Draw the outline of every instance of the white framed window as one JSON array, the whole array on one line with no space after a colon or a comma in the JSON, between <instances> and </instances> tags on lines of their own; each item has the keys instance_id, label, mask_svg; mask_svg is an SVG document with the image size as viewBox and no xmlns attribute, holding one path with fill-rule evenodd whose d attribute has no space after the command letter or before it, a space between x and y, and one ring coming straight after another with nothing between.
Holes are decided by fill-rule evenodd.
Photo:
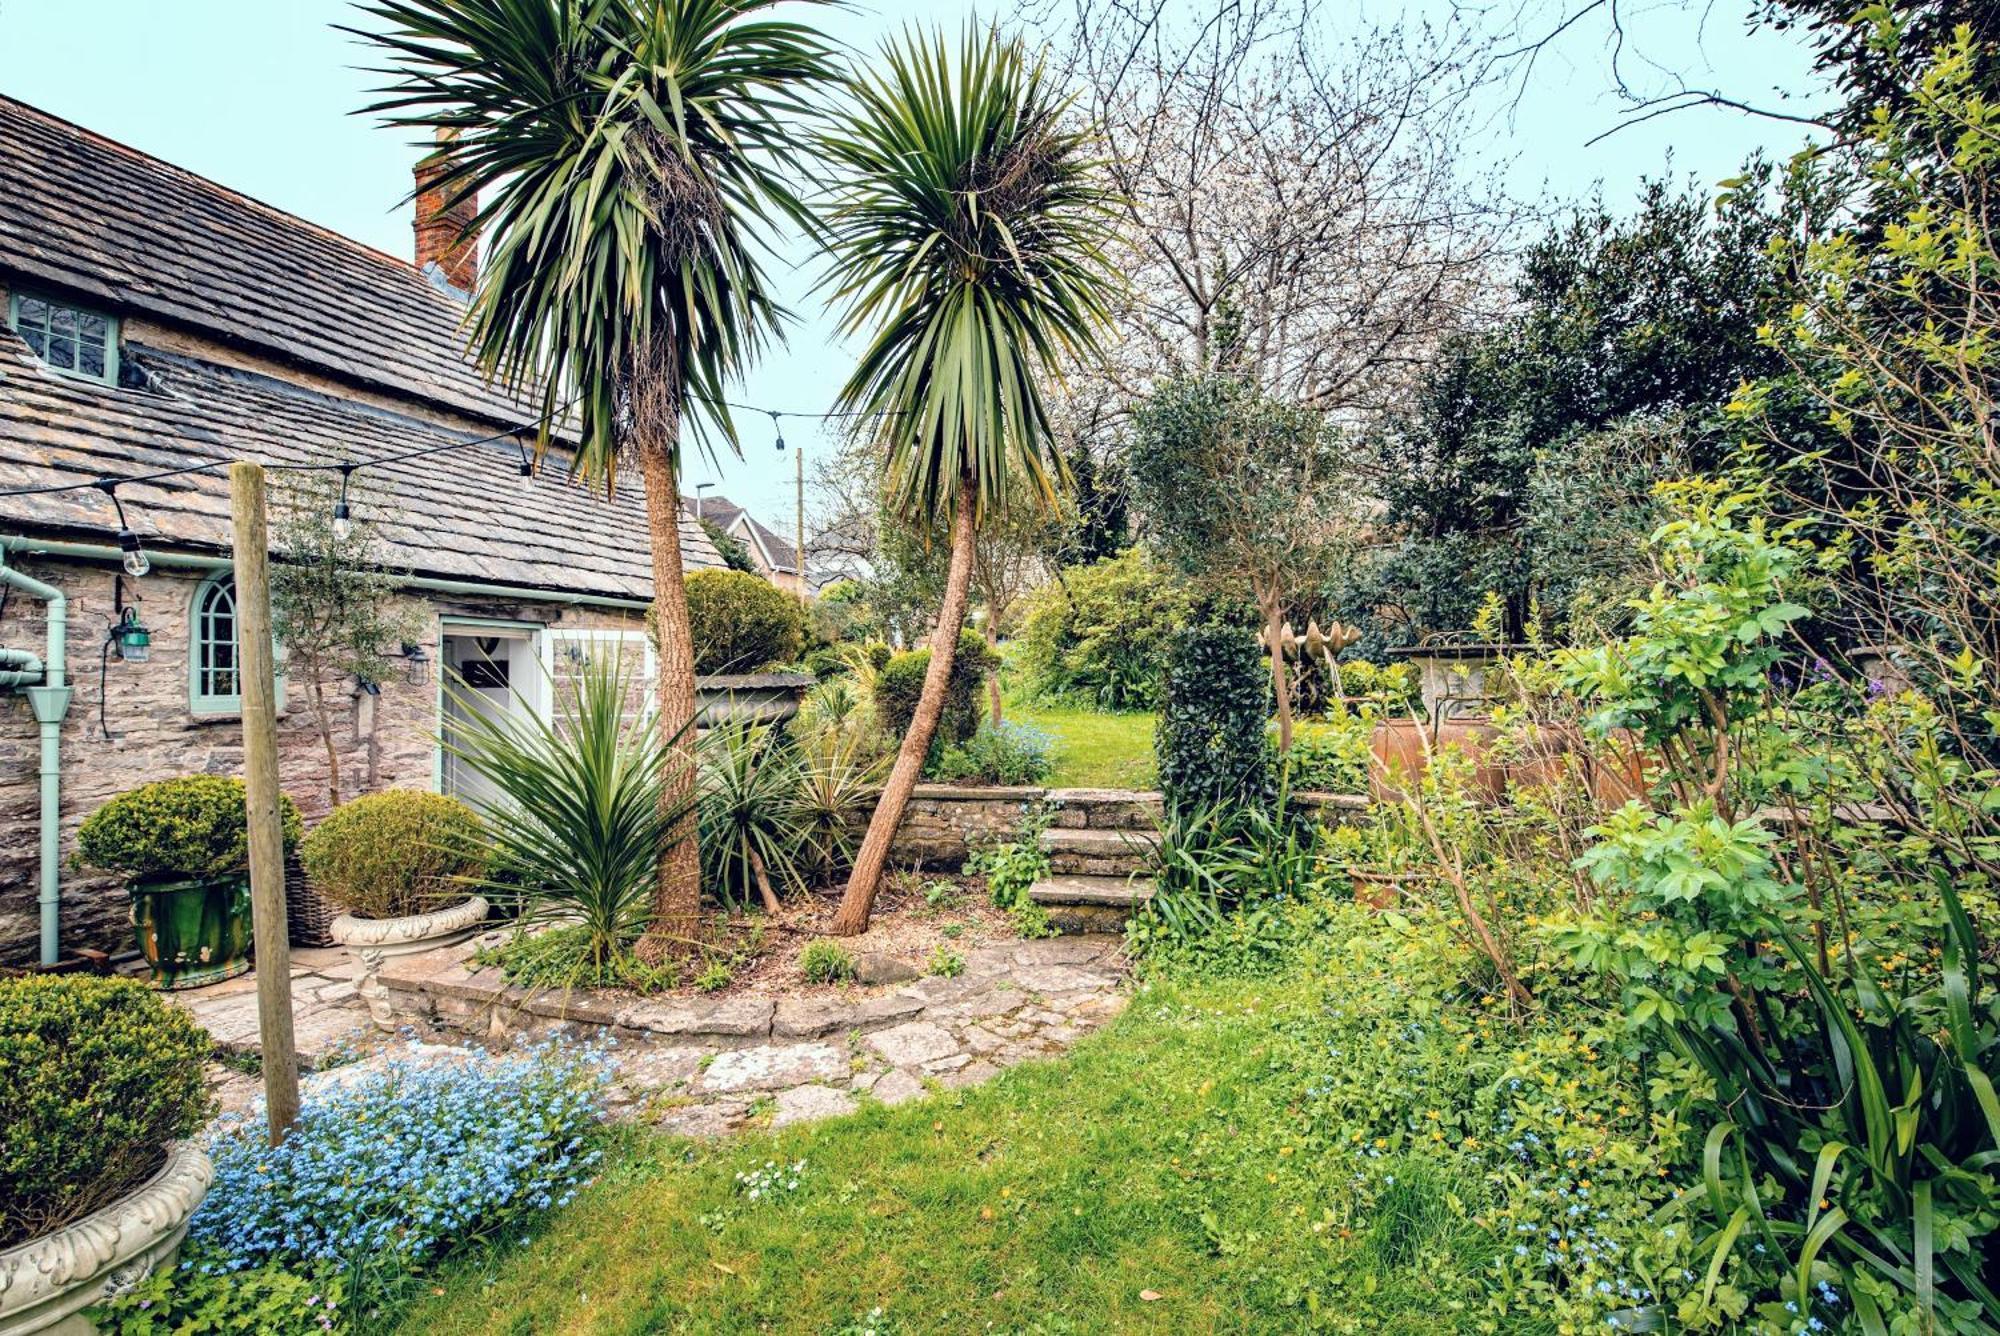
<instances>
[{"instance_id":1,"label":"white framed window","mask_svg":"<svg viewBox=\"0 0 2000 1336\"><path fill-rule=\"evenodd\" d=\"M550 719L561 720L560 704L588 666L604 663L606 656L615 656L626 673L627 704L625 713L628 720L651 717L656 705L654 682L658 670L657 653L646 631L591 628L548 628L542 639L543 662L550 689L550 699L544 703Z\"/></svg>"}]
</instances>

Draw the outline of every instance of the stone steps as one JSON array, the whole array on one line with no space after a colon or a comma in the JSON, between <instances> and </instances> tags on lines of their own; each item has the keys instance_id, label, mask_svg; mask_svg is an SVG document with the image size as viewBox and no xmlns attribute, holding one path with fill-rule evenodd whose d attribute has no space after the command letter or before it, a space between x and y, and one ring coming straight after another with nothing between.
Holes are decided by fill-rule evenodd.
<instances>
[{"instance_id":1,"label":"stone steps","mask_svg":"<svg viewBox=\"0 0 2000 1336\"><path fill-rule=\"evenodd\" d=\"M1126 921L1154 894L1154 884L1149 878L1105 875L1053 874L1033 884L1028 893L1030 900L1044 907L1054 928L1065 934L1122 932Z\"/></svg>"},{"instance_id":2,"label":"stone steps","mask_svg":"<svg viewBox=\"0 0 2000 1336\"><path fill-rule=\"evenodd\" d=\"M1040 848L1049 856L1051 872L1064 875L1121 877L1147 870L1158 839L1157 834L1147 829L1068 828L1058 826L1044 830L1039 837Z\"/></svg>"},{"instance_id":3,"label":"stone steps","mask_svg":"<svg viewBox=\"0 0 2000 1336\"><path fill-rule=\"evenodd\" d=\"M1157 827L1163 815L1162 797L1158 792L1111 789L1066 788L1048 790L1045 801L1055 812L1055 826L1059 828L1114 830L1151 830Z\"/></svg>"}]
</instances>

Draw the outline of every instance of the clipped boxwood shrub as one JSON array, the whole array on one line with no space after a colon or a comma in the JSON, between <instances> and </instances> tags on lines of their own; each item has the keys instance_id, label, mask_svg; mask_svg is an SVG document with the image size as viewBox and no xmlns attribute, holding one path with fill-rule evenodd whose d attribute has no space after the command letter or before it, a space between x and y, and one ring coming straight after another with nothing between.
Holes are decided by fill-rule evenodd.
<instances>
[{"instance_id":1,"label":"clipped boxwood shrub","mask_svg":"<svg viewBox=\"0 0 2000 1336\"><path fill-rule=\"evenodd\" d=\"M999 658L978 633L969 629L961 631L934 746L961 743L974 734L982 716L981 692L988 674L998 669ZM892 737L906 733L921 695L924 677L929 666L930 650L926 647L891 656L877 674L874 691L880 724Z\"/></svg>"},{"instance_id":2,"label":"clipped boxwood shrub","mask_svg":"<svg viewBox=\"0 0 2000 1336\"><path fill-rule=\"evenodd\" d=\"M686 590L697 672L703 674L747 673L796 659L804 642L805 614L797 598L753 574L737 571L703 570L687 577Z\"/></svg>"},{"instance_id":3,"label":"clipped boxwood shrub","mask_svg":"<svg viewBox=\"0 0 2000 1336\"><path fill-rule=\"evenodd\" d=\"M207 879L245 872L248 852L245 787L241 779L217 776L191 776L150 782L108 801L81 824L75 861L80 865L122 873L141 883ZM301 830L300 815L289 797L280 796L280 813L287 850L297 845Z\"/></svg>"},{"instance_id":4,"label":"clipped boxwood shrub","mask_svg":"<svg viewBox=\"0 0 2000 1336\"><path fill-rule=\"evenodd\" d=\"M392 790L353 799L335 810L305 838L300 856L305 870L320 891L361 918L395 918L421 913L444 902L462 900L468 893L466 879L480 877L486 866L484 826L478 815L459 799L419 790Z\"/></svg>"},{"instance_id":5,"label":"clipped boxwood shrub","mask_svg":"<svg viewBox=\"0 0 2000 1336\"><path fill-rule=\"evenodd\" d=\"M1186 812L1217 802L1252 804L1268 801L1271 791L1271 748L1266 729L1272 701L1267 665L1252 628L1238 618L1216 613L1172 634L1166 667L1165 696L1155 740L1161 789L1169 805Z\"/></svg>"},{"instance_id":6,"label":"clipped boxwood shrub","mask_svg":"<svg viewBox=\"0 0 2000 1336\"><path fill-rule=\"evenodd\" d=\"M0 1250L63 1227L132 1191L161 1167L167 1143L193 1135L209 1114L205 1065L212 1041L190 1016L136 981L76 975L34 975L0 979Z\"/></svg>"}]
</instances>

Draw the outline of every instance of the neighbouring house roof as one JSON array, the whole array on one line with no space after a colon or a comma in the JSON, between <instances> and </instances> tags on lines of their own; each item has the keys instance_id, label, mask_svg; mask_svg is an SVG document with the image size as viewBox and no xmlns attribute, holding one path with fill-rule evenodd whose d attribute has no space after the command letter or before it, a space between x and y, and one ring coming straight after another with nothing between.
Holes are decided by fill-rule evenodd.
<instances>
[{"instance_id":1,"label":"neighbouring house roof","mask_svg":"<svg viewBox=\"0 0 2000 1336\"><path fill-rule=\"evenodd\" d=\"M0 95L0 283L39 287L235 348L270 364L251 370L134 336L122 344L129 389L84 382L49 371L0 321L0 491L157 470L210 458L341 462L507 431L535 418L536 408L484 380L464 352L464 307L407 263ZM616 499L569 483L560 441L538 477L520 477L518 447L507 440L356 473L356 492L374 506L390 562L420 574L575 592L650 597L649 546L637 470L622 475ZM153 547L227 548L227 479L212 472L120 487L134 529ZM94 490L0 499L0 530L105 543L118 527L109 498ZM682 560L691 568L723 564L705 534L691 521L681 523Z\"/></svg>"},{"instance_id":2,"label":"neighbouring house roof","mask_svg":"<svg viewBox=\"0 0 2000 1336\"><path fill-rule=\"evenodd\" d=\"M796 548L744 508L721 496L708 496L701 502L698 515L748 544L755 555L760 556L766 571L795 575L797 568ZM695 498L683 496L685 514L697 515L697 504Z\"/></svg>"}]
</instances>

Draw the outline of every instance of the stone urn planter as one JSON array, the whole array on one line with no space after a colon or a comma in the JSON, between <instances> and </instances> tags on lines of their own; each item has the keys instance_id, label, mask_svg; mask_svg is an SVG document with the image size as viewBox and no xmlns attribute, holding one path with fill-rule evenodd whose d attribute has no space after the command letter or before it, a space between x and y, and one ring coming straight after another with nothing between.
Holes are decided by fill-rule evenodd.
<instances>
[{"instance_id":1,"label":"stone urn planter","mask_svg":"<svg viewBox=\"0 0 2000 1336\"><path fill-rule=\"evenodd\" d=\"M240 975L250 968L251 912L248 878L238 875L204 879L134 883L129 887L131 920L137 948L150 967L154 984L164 990L180 990L208 985Z\"/></svg>"},{"instance_id":2,"label":"stone urn planter","mask_svg":"<svg viewBox=\"0 0 2000 1336\"><path fill-rule=\"evenodd\" d=\"M1389 658L1409 661L1417 670L1424 714L1433 722L1490 715L1491 702L1505 694L1505 684L1494 671L1503 657L1528 651L1530 646L1498 643L1435 643L1389 649Z\"/></svg>"},{"instance_id":3,"label":"stone urn planter","mask_svg":"<svg viewBox=\"0 0 2000 1336\"><path fill-rule=\"evenodd\" d=\"M214 1169L208 1156L197 1144L183 1143L173 1149L161 1170L132 1193L62 1229L0 1252L0 1336L92 1336L100 1329L85 1316L85 1309L132 1289L151 1272L174 1262L192 1216L210 1188Z\"/></svg>"},{"instance_id":4,"label":"stone urn planter","mask_svg":"<svg viewBox=\"0 0 2000 1336\"><path fill-rule=\"evenodd\" d=\"M809 673L761 672L757 673L704 675L696 678L698 728L709 728L730 721L776 724L788 721L796 715L805 692L818 680Z\"/></svg>"},{"instance_id":5,"label":"stone urn planter","mask_svg":"<svg viewBox=\"0 0 2000 1336\"><path fill-rule=\"evenodd\" d=\"M489 901L477 895L426 913L395 918L373 919L345 913L335 919L330 928L335 941L354 950L364 967L357 988L376 1026L393 1032L396 1022L387 987L380 980L381 967L387 959L422 952L461 941L477 932L490 913Z\"/></svg>"}]
</instances>

